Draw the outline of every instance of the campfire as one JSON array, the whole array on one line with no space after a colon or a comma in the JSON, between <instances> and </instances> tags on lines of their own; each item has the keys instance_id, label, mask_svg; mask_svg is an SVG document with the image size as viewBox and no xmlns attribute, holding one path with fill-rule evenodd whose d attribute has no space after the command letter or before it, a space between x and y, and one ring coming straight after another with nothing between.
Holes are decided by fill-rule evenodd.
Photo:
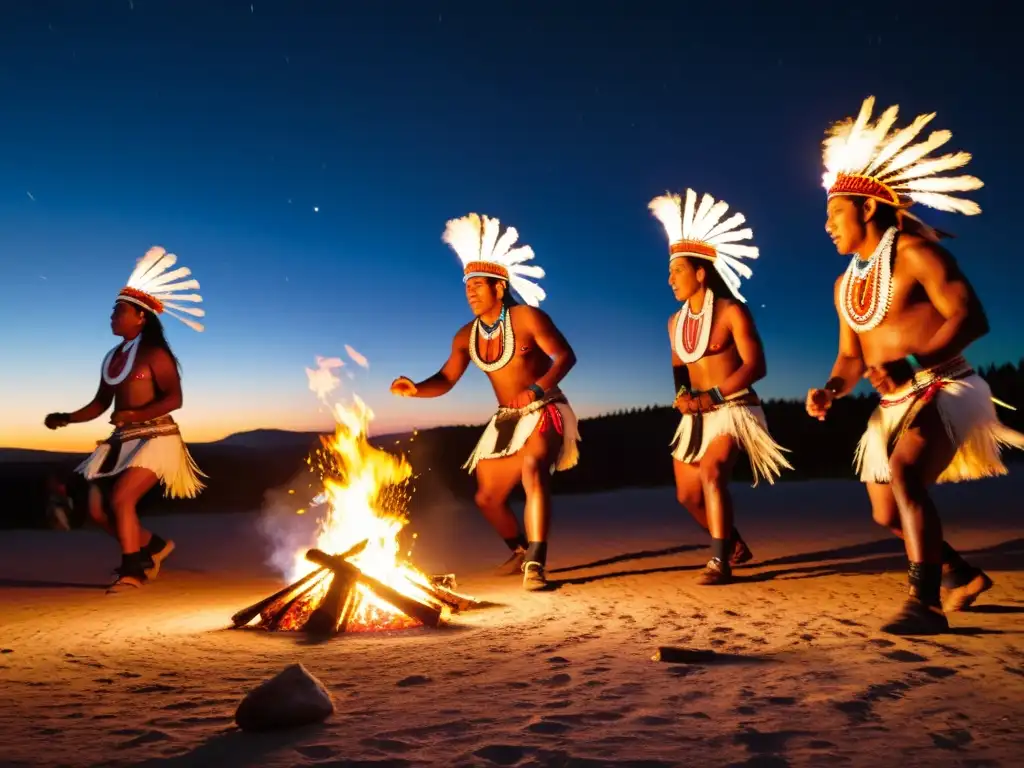
<instances>
[{"instance_id":1,"label":"campfire","mask_svg":"<svg viewBox=\"0 0 1024 768\"><path fill-rule=\"evenodd\" d=\"M232 616L233 627L254 626L273 631L302 631L323 637L337 633L401 629L421 626L438 627L454 613L480 605L472 598L457 592L454 574L428 577L410 563L411 550L401 557L399 535L407 523L406 510L409 496L406 490L413 470L405 459L374 447L368 441L366 431L373 412L357 397L353 407L335 406L336 430L332 438L322 438L323 448L315 454L316 466L323 476L326 514L320 524L314 548L295 553L290 585Z\"/></svg>"}]
</instances>

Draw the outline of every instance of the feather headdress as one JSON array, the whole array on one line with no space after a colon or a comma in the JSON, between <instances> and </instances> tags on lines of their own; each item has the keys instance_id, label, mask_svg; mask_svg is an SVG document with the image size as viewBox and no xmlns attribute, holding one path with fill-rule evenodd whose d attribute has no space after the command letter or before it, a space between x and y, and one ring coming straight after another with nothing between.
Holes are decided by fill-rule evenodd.
<instances>
[{"instance_id":1,"label":"feather headdress","mask_svg":"<svg viewBox=\"0 0 1024 768\"><path fill-rule=\"evenodd\" d=\"M675 258L687 256L710 260L736 298L746 302L738 290L741 279L752 277L752 271L741 259L757 259L759 248L739 242L753 238L752 228L740 228L746 221L744 214L737 212L723 220L729 206L725 201L715 201L709 194L704 194L698 206L696 191L687 188L684 202L680 195L667 193L650 201L648 208L661 223L669 241L670 262Z\"/></svg>"},{"instance_id":2,"label":"feather headdress","mask_svg":"<svg viewBox=\"0 0 1024 768\"><path fill-rule=\"evenodd\" d=\"M192 273L186 266L171 270L177 261L177 255L166 252L162 247L154 246L138 261L125 286L118 294L118 300L125 301L157 314L166 312L196 331L204 331L204 325L185 316L204 317L206 312L201 308L187 305L202 303L202 297L197 293L185 293L199 289L199 281L189 278Z\"/></svg>"},{"instance_id":3,"label":"feather headdress","mask_svg":"<svg viewBox=\"0 0 1024 768\"><path fill-rule=\"evenodd\" d=\"M513 247L518 239L518 231L513 227L507 227L499 237L500 219L471 213L459 218L448 221L442 238L458 255L464 266L464 282L473 277L491 277L507 281L511 290L530 306L537 307L546 297L546 292L534 281L544 277L545 272L539 265L525 263L534 258L534 250L528 245Z\"/></svg>"},{"instance_id":4,"label":"feather headdress","mask_svg":"<svg viewBox=\"0 0 1024 768\"><path fill-rule=\"evenodd\" d=\"M885 110L874 124L870 121L876 98L870 96L864 101L856 119L848 118L831 126L823 143L824 185L830 198L837 195L870 197L903 210L916 203L944 211L973 215L982 211L976 203L950 194L975 190L983 186L983 181L971 175L943 176L938 175L964 166L972 159L969 153L960 151L935 157L927 157L953 137L949 130L932 131L924 140L912 143L937 113L919 115L909 126L893 131L898 113L898 104Z\"/></svg>"}]
</instances>

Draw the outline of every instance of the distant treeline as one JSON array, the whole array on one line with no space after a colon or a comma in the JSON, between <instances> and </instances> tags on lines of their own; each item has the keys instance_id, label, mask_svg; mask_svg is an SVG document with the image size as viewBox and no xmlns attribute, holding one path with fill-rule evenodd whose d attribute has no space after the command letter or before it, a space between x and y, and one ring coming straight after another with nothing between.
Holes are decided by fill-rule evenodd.
<instances>
[{"instance_id":1,"label":"distant treeline","mask_svg":"<svg viewBox=\"0 0 1024 768\"><path fill-rule=\"evenodd\" d=\"M262 507L269 491L277 502L303 506L318 489L318 477L306 469L306 457L320 445L316 438L300 439L270 448L215 444L191 446L195 459L208 476L208 488L195 500L164 500L157 490L144 499L143 512L251 511ZM555 494L597 492L627 487L653 487L673 484L669 444L680 415L668 406L651 406L620 411L581 421L581 459L577 467L554 477ZM790 451L789 458L796 470L783 474L782 481L818 478L853 478L852 461L855 446L878 399L875 395L847 397L837 402L825 423L807 417L802 400L768 400L763 404L773 437ZM417 474L411 507L456 498L471 499L475 489L474 478L461 468L482 432L482 425L432 428L398 444L391 438L379 447L406 454ZM85 511L86 483L72 471L82 457L55 454L52 460L0 462L0 527L34 527L44 525L49 482L64 481L76 507L73 525L77 525ZM1003 423L1024 432L1024 359L1017 365L990 366L980 370L996 398L1023 410L996 409ZM749 466L741 459L735 474L736 481L751 482ZM1020 454L1006 453L1007 461L1021 460Z\"/></svg>"}]
</instances>

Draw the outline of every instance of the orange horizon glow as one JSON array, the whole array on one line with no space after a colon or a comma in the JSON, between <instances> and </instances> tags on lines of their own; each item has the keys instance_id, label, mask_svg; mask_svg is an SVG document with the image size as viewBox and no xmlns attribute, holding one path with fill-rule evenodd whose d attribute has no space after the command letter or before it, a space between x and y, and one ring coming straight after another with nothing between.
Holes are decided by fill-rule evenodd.
<instances>
[{"instance_id":1,"label":"orange horizon glow","mask_svg":"<svg viewBox=\"0 0 1024 768\"><path fill-rule=\"evenodd\" d=\"M38 450L65 453L90 453L98 442L110 434L112 426L102 417L93 422L73 425L54 431L47 430L42 424L22 425L17 431L6 427L0 434L0 450ZM190 444L213 443L235 434L259 430L276 430L299 433L316 432L324 434L332 433L335 427L329 417L297 421L293 418L275 419L256 424L248 417L224 418L212 423L195 422L187 417L177 417L185 441ZM464 418L444 417L410 420L383 420L373 425L371 436L406 432L460 424L481 424L489 417L473 418L467 413Z\"/></svg>"}]
</instances>

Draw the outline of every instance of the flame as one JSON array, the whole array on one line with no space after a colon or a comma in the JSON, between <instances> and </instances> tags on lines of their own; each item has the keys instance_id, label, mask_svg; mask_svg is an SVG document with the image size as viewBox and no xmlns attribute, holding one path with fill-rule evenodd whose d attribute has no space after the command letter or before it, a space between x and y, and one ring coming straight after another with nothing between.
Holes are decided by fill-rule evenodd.
<instances>
[{"instance_id":1,"label":"flame","mask_svg":"<svg viewBox=\"0 0 1024 768\"><path fill-rule=\"evenodd\" d=\"M408 482L412 477L412 467L405 459L374 447L367 441L368 426L374 415L362 400L354 396L354 406L335 405L336 430L332 438L323 438L324 449L320 455L324 477L327 512L318 532L315 547L330 554L342 554L366 539L367 547L348 560L365 573L410 598L437 607L443 607L419 585L429 588L429 578L400 557L399 534L407 524ZM362 599L346 626L346 631L399 628L419 625L416 620L405 615L360 584L356 587ZM291 578L296 581L318 567L304 558L306 549L295 553ZM328 590L331 580L329 576L318 581L312 592L314 605L319 603Z\"/></svg>"}]
</instances>

